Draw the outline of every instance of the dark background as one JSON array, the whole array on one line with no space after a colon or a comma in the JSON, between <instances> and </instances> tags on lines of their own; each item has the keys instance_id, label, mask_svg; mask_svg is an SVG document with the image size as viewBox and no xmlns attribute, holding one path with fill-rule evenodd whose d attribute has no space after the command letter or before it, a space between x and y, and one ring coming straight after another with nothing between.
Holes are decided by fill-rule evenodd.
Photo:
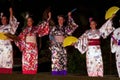
<instances>
[{"instance_id":1,"label":"dark background","mask_svg":"<svg viewBox=\"0 0 120 80\"><path fill-rule=\"evenodd\" d=\"M67 15L68 12L75 8L77 8L77 9L72 15L75 21L79 26L79 28L72 34L76 37L80 37L79 36L84 33L85 30L89 29L89 25L88 18L91 17L95 18L97 21L99 25L98 28L105 22L105 13L108 9L109 8L113 6L117 6L120 7L120 0L0 0L0 12L3 12L7 15L9 15L9 7L12 6L14 11L14 14L17 18L20 23L21 23L16 33L16 35L19 35L20 31L21 32L24 25L24 19L22 15L23 13L28 12L34 16L35 16L35 22L38 23L38 22L44 20L42 19L44 10L46 10L49 6L51 13L52 11L52 18L56 24L57 22L57 15L61 14L66 15ZM67 47L68 53L68 72L71 73L78 73L81 75L87 75L86 71L85 54L83 55L80 54L75 48L71 47ZM39 57L39 61L38 59L39 65L38 72L47 72L51 71L51 60L50 58L51 54L49 49L49 41L48 36L46 36L41 39L42 38L38 38ZM101 37L101 42L102 42L101 46L103 57L104 67L104 71L105 75L115 75L118 73L116 72L115 55L113 54L111 54L110 47L110 35L108 38L103 40ZM21 55L22 55L18 48L13 43L14 53L14 70L17 71L21 71Z\"/></svg>"},{"instance_id":2,"label":"dark background","mask_svg":"<svg viewBox=\"0 0 120 80\"><path fill-rule=\"evenodd\" d=\"M89 28L88 23L89 25L88 20L88 18L91 17L95 18L97 21L100 27L105 21L104 16L105 16L105 12L108 11L106 10L112 6L118 6L119 8L120 4L120 0L0 0L0 12L4 12L7 16L9 12L8 11L10 10L8 10L10 6L12 6L14 11L14 13L20 23L21 23L18 32L17 30L18 35L21 31L21 29L24 25L24 19L22 15L23 13L28 12L34 16L35 18L35 22L37 23L42 20L44 10L46 10L49 6L50 8L51 13L52 11L52 17L55 23L57 22L57 15L61 14L66 15L67 15L68 12L75 8L77 8L78 9L74 12L73 13L73 17L76 22L80 27L81 30L79 31L82 33L87 29ZM77 37L81 35L82 34L78 34L76 35Z\"/></svg>"}]
</instances>

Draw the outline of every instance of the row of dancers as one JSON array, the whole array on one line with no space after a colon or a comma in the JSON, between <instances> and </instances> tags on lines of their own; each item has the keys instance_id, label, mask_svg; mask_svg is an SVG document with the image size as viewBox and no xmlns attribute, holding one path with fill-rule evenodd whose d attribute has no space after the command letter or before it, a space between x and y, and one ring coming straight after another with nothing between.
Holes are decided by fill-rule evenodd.
<instances>
[{"instance_id":1,"label":"row of dancers","mask_svg":"<svg viewBox=\"0 0 120 80\"><path fill-rule=\"evenodd\" d=\"M65 19L63 15L60 15L56 18L58 18L58 25L57 25L50 27L49 23L51 18L51 12L48 13L48 18L40 24L36 25L38 26L33 26L34 21L32 17L29 16L27 19L27 25L23 31L18 35L16 39L11 38L4 35L10 34L14 35L20 23L17 20L13 14L13 11L11 7L9 10L10 14L10 18L8 21L8 19L4 14L1 18L1 22L2 24L0 27L0 73L5 73L10 74L12 73L13 63L13 51L11 41L14 41L16 45L20 50L22 53L22 73L25 74L35 74L37 73L38 63L38 51L36 39L37 36L40 37L47 35L48 35L52 36L50 38L51 46L50 44L51 55L52 53L51 58L52 63L51 65L52 71L52 75L67 75L67 53L66 49L62 46L64 40L67 36L72 35L72 34L78 27L78 26L73 19L71 15L71 12L68 12L68 22L66 26L64 25ZM78 42L74 43L73 46L79 50L82 54L86 52L86 58L87 70L88 76L92 77L96 77L98 76L103 77L103 63L100 45L100 37L106 38L112 33L113 33L111 37L111 51L114 53L116 53L116 62L119 78L120 76L120 28L115 29L112 20L114 16L108 20L98 29L96 29L97 23L95 20L91 20L90 23L90 27L91 29L85 31L81 37L80 35Z\"/></svg>"}]
</instances>

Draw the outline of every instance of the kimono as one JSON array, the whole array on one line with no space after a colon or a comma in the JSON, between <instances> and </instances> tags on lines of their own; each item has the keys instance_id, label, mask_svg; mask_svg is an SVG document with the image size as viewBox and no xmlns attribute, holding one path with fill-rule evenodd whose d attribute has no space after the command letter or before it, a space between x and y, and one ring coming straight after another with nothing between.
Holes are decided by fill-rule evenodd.
<instances>
[{"instance_id":1,"label":"kimono","mask_svg":"<svg viewBox=\"0 0 120 80\"><path fill-rule=\"evenodd\" d=\"M22 53L22 73L25 74L35 74L37 73L38 61L37 62L38 58L38 51L37 47L36 36L42 37L43 36L47 35L49 32L49 23L45 21L46 22L44 22L41 24L37 26L27 27L22 31L24 32L21 32L19 36L18 36L20 40L17 42L16 43L17 47L18 46Z\"/></svg>"},{"instance_id":2,"label":"kimono","mask_svg":"<svg viewBox=\"0 0 120 80\"><path fill-rule=\"evenodd\" d=\"M101 37L106 38L114 29L112 26L112 21L110 20L108 20L101 28L97 30L98 29L92 30L91 29L86 31L80 38L79 36L79 39L77 43L75 43L75 48L77 48L82 54L86 52L86 60L87 70L88 76L94 77L98 77L97 76L103 77L103 63L101 51L100 44L100 37L103 36Z\"/></svg>"},{"instance_id":3,"label":"kimono","mask_svg":"<svg viewBox=\"0 0 120 80\"><path fill-rule=\"evenodd\" d=\"M74 20L72 18L68 20L68 26L64 26L60 27L59 25L53 27L50 32L50 36L51 36L53 37L50 37L51 43L50 49L52 54L51 58L52 62L51 66L52 70L52 75L66 75L67 73L67 54L66 49L62 46L64 38L68 35L71 35L75 30L78 26L79 25L75 24Z\"/></svg>"},{"instance_id":4,"label":"kimono","mask_svg":"<svg viewBox=\"0 0 120 80\"><path fill-rule=\"evenodd\" d=\"M116 63L118 74L119 78L120 76L120 28L117 28L113 33L112 37L111 38L111 52L113 53L117 53L115 55L116 59Z\"/></svg>"},{"instance_id":5,"label":"kimono","mask_svg":"<svg viewBox=\"0 0 120 80\"><path fill-rule=\"evenodd\" d=\"M6 34L10 34L14 35L16 31L17 27L18 29L19 22L16 21L18 20L14 17L13 17L11 18L10 19L9 24L5 25L1 25L0 28L0 73L4 73L11 74L12 73L13 63L13 51L11 42L11 38L10 40L7 36L4 35Z\"/></svg>"}]
</instances>

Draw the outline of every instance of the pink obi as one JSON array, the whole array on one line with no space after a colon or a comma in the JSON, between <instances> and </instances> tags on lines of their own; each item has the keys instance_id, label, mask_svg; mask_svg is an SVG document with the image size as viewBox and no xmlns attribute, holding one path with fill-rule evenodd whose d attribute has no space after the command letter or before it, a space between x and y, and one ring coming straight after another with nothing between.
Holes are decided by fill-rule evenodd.
<instances>
[{"instance_id":1,"label":"pink obi","mask_svg":"<svg viewBox=\"0 0 120 80\"><path fill-rule=\"evenodd\" d=\"M63 42L65 37L63 36L54 36L54 37L57 43L58 42Z\"/></svg>"},{"instance_id":2,"label":"pink obi","mask_svg":"<svg viewBox=\"0 0 120 80\"><path fill-rule=\"evenodd\" d=\"M100 45L100 40L98 39L88 39L88 45Z\"/></svg>"},{"instance_id":3,"label":"pink obi","mask_svg":"<svg viewBox=\"0 0 120 80\"><path fill-rule=\"evenodd\" d=\"M28 36L30 35L26 36L26 42L35 43L36 43L36 36Z\"/></svg>"}]
</instances>

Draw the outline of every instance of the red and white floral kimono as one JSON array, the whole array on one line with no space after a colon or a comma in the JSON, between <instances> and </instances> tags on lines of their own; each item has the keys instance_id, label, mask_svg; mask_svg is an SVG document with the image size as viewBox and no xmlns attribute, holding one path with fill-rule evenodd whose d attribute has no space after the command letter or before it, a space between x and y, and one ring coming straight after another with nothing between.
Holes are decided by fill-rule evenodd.
<instances>
[{"instance_id":1,"label":"red and white floral kimono","mask_svg":"<svg viewBox=\"0 0 120 80\"><path fill-rule=\"evenodd\" d=\"M98 77L97 76L103 77L103 63L101 51L100 44L100 37L103 36L101 37L106 38L114 29L112 26L112 21L110 20L108 20L100 29L96 30L87 30L79 39L79 41L75 44L75 48L77 48L81 53L85 53L86 51L86 61L88 76L94 77Z\"/></svg>"},{"instance_id":2,"label":"red and white floral kimono","mask_svg":"<svg viewBox=\"0 0 120 80\"><path fill-rule=\"evenodd\" d=\"M37 35L40 37L47 35L49 32L49 23L47 22L43 22L43 23L35 27L27 27L22 31L24 32L20 33L19 38L20 40L17 42L16 43L19 48L22 52L22 70L23 74L35 74L37 73L38 61L37 62L38 58L38 52L36 38Z\"/></svg>"}]
</instances>

